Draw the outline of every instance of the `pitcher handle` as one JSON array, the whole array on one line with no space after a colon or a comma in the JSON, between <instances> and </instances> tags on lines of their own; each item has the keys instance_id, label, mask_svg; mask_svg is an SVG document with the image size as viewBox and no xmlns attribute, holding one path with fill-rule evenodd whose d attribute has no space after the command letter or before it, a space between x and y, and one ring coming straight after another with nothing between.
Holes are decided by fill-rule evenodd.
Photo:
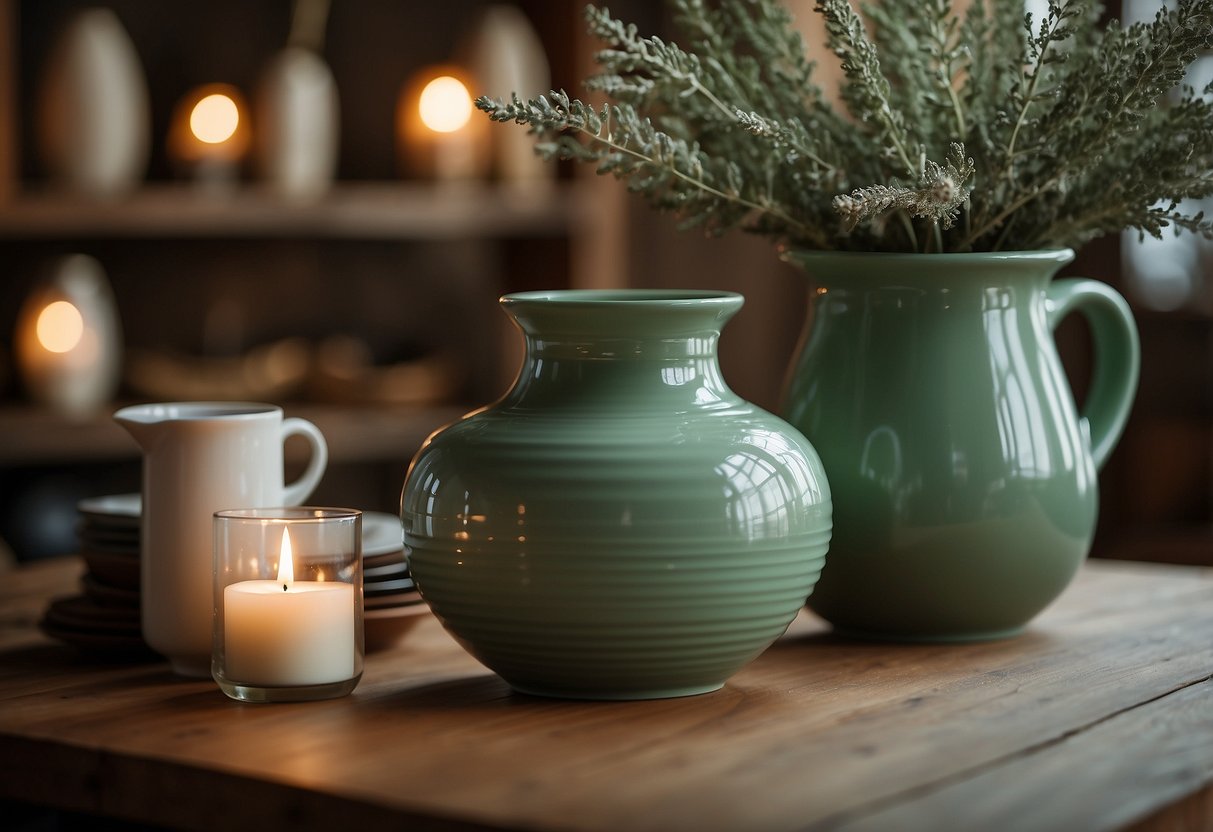
<instances>
[{"instance_id":1,"label":"pitcher handle","mask_svg":"<svg viewBox=\"0 0 1213 832\"><path fill-rule=\"evenodd\" d=\"M296 417L283 419L282 426L282 438L284 442L287 437L294 435L303 435L311 446L312 453L307 467L298 480L284 487L283 497L284 505L301 505L311 494L318 484L327 466L328 456L327 444L322 433L312 422Z\"/></svg>"},{"instance_id":2,"label":"pitcher handle","mask_svg":"<svg viewBox=\"0 0 1213 832\"><path fill-rule=\"evenodd\" d=\"M1136 324L1128 304L1118 292L1100 281L1084 278L1065 278L1053 281L1047 288L1046 305L1050 329L1054 330L1065 316L1074 311L1081 313L1089 324L1094 344L1094 363L1091 386L1080 416L1089 423L1092 458L1097 469L1101 468L1118 442L1128 417L1137 388L1140 368L1140 346Z\"/></svg>"}]
</instances>

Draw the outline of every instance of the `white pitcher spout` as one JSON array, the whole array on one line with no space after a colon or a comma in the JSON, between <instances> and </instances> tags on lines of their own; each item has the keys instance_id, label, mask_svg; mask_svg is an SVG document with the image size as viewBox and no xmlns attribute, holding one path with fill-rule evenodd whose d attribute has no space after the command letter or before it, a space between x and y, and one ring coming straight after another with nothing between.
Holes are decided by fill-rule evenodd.
<instances>
[{"instance_id":1,"label":"white pitcher spout","mask_svg":"<svg viewBox=\"0 0 1213 832\"><path fill-rule=\"evenodd\" d=\"M143 449L147 450L162 435L184 422L193 422L221 417L237 417L261 413L268 409L274 409L273 405L239 402L177 402L136 405L120 409L114 415L115 421L126 429Z\"/></svg>"},{"instance_id":2,"label":"white pitcher spout","mask_svg":"<svg viewBox=\"0 0 1213 832\"><path fill-rule=\"evenodd\" d=\"M147 449L162 431L166 422L172 420L176 414L171 413L171 406L159 405L138 405L119 409L113 416L114 420L125 429L143 449Z\"/></svg>"}]
</instances>

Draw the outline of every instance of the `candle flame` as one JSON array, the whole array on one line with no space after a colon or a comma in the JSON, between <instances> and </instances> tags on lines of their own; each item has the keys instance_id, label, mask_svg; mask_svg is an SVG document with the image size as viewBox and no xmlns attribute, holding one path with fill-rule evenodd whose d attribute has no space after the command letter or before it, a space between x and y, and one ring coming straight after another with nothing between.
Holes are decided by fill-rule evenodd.
<instances>
[{"instance_id":1,"label":"candle flame","mask_svg":"<svg viewBox=\"0 0 1213 832\"><path fill-rule=\"evenodd\" d=\"M283 584L283 590L287 591L289 584L294 581L293 562L293 552L288 529L284 529L280 551L280 557L277 580Z\"/></svg>"},{"instance_id":2,"label":"candle flame","mask_svg":"<svg viewBox=\"0 0 1213 832\"><path fill-rule=\"evenodd\" d=\"M239 124L239 111L234 101L229 96L218 93L205 96L194 107L189 116L190 129L200 141L210 144L219 144L228 140L234 135Z\"/></svg>"},{"instance_id":3,"label":"candle flame","mask_svg":"<svg viewBox=\"0 0 1213 832\"><path fill-rule=\"evenodd\" d=\"M39 343L48 351L54 353L65 353L70 351L80 343L84 333L84 322L80 311L68 301L54 301L46 306L39 315L36 322L36 333Z\"/></svg>"},{"instance_id":4,"label":"candle flame","mask_svg":"<svg viewBox=\"0 0 1213 832\"><path fill-rule=\"evenodd\" d=\"M458 131L467 124L472 114L472 100L465 85L454 76L444 75L431 80L421 92L419 103L419 116L424 125L435 132L446 133Z\"/></svg>"}]
</instances>

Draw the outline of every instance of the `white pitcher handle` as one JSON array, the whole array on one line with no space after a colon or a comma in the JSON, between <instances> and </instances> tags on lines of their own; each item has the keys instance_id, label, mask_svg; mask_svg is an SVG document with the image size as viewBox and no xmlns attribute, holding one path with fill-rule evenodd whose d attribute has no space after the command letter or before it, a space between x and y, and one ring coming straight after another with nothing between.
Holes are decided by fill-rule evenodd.
<instances>
[{"instance_id":1,"label":"white pitcher handle","mask_svg":"<svg viewBox=\"0 0 1213 832\"><path fill-rule=\"evenodd\" d=\"M282 438L284 442L288 436L301 435L307 439L312 449L311 458L305 471L297 481L284 487L283 498L284 505L301 505L311 494L318 484L327 466L328 456L327 444L322 433L312 422L296 417L283 419L282 428Z\"/></svg>"}]
</instances>

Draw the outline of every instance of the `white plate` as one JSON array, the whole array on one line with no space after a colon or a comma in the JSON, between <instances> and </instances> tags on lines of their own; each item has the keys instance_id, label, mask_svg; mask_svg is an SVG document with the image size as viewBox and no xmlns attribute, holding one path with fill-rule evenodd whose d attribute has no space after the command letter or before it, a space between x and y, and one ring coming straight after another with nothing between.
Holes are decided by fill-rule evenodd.
<instances>
[{"instance_id":1,"label":"white plate","mask_svg":"<svg viewBox=\"0 0 1213 832\"><path fill-rule=\"evenodd\" d=\"M138 529L141 512L141 494L133 493L86 498L77 502L77 509L90 523L111 528Z\"/></svg>"},{"instance_id":2,"label":"white plate","mask_svg":"<svg viewBox=\"0 0 1213 832\"><path fill-rule=\"evenodd\" d=\"M131 493L87 498L79 501L77 505L79 511L83 513L134 518L138 518L141 513L141 495L137 493Z\"/></svg>"},{"instance_id":3,"label":"white plate","mask_svg":"<svg viewBox=\"0 0 1213 832\"><path fill-rule=\"evenodd\" d=\"M381 555L403 550L402 526L398 516L382 512L366 511L363 515L363 527L362 546L364 557ZM80 501L77 505L78 511L103 523L108 522L112 525L132 525L137 527L141 512L141 494L134 493L88 498Z\"/></svg>"},{"instance_id":4,"label":"white plate","mask_svg":"<svg viewBox=\"0 0 1213 832\"><path fill-rule=\"evenodd\" d=\"M403 550L403 537L401 520L397 516L381 512L368 511L363 513L362 544L362 557L376 556Z\"/></svg>"}]
</instances>

